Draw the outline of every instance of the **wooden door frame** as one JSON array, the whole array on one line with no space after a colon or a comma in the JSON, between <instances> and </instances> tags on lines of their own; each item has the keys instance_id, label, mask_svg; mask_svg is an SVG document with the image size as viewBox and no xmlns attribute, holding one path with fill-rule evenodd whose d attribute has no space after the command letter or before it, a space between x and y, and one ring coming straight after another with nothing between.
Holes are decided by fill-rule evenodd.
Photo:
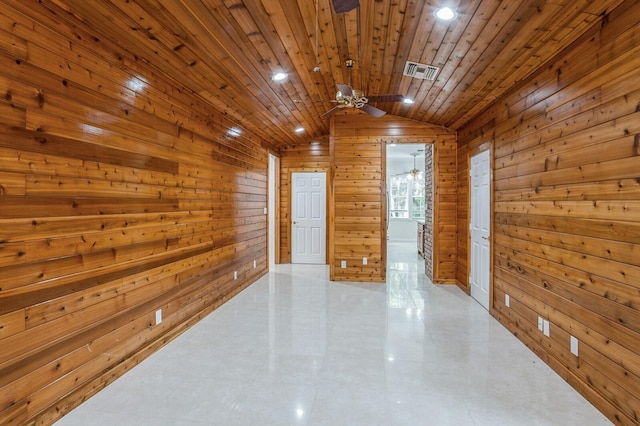
<instances>
[{"instance_id":1,"label":"wooden door frame","mask_svg":"<svg viewBox=\"0 0 640 426\"><path fill-rule=\"evenodd\" d=\"M383 140L381 144L381 160L382 166L381 181L382 179L381 190L382 195L381 199L382 209L381 232L382 238L381 251L382 257L381 262L384 266L386 275L388 235L388 199L389 195L387 181L387 171L388 167L387 158L387 152L389 145L393 144L404 145L418 145L422 146L426 149L426 145L430 145L434 151L434 167L432 171L434 186L436 177L435 162L435 143L432 141L419 141L412 139L395 139ZM433 217L432 229L434 244L436 239L435 237L436 231L435 223L436 217L436 206L434 202L434 198L432 193L431 201L434 210ZM436 250L432 246L432 261L435 267ZM427 170L423 171L426 175ZM425 204L426 202L426 193L425 195Z\"/></svg>"}]
</instances>

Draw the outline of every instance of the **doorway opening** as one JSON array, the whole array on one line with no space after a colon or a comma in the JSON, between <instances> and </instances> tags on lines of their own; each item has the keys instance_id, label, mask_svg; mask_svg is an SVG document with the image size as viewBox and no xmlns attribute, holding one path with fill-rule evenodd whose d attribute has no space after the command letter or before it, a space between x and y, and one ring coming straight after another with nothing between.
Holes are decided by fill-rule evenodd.
<instances>
[{"instance_id":1,"label":"doorway opening","mask_svg":"<svg viewBox=\"0 0 640 426\"><path fill-rule=\"evenodd\" d=\"M391 259L395 256L390 251L403 253L403 256L414 256L420 260L424 255L424 242L425 200L430 200L426 193L425 180L425 149L427 145L423 143L407 143L395 144L386 145L387 227L386 231L387 235L388 270L400 267ZM426 270L422 270L415 273L424 274Z\"/></svg>"},{"instance_id":2,"label":"doorway opening","mask_svg":"<svg viewBox=\"0 0 640 426\"><path fill-rule=\"evenodd\" d=\"M425 143L405 143L403 144L388 144L386 155L387 207L387 241L395 243L405 243L418 249L418 224L423 223L425 216Z\"/></svg>"}]
</instances>

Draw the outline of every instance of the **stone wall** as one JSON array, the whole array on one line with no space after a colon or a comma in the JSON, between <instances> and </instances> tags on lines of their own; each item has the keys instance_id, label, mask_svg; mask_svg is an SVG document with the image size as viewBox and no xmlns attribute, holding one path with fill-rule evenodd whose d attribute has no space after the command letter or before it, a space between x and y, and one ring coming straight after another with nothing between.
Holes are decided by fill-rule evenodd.
<instances>
[{"instance_id":1,"label":"stone wall","mask_svg":"<svg viewBox=\"0 0 640 426\"><path fill-rule=\"evenodd\" d=\"M433 196L434 165L433 162L433 144L425 144L425 171L424 175L425 181L425 220L423 244L424 244L423 250L425 261L425 273L430 280L433 280L433 219L434 215Z\"/></svg>"}]
</instances>

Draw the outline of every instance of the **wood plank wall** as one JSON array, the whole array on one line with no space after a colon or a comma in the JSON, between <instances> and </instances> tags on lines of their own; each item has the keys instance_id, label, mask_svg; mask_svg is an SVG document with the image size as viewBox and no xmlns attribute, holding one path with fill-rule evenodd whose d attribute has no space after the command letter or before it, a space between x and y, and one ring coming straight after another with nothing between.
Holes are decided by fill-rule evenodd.
<instances>
[{"instance_id":1,"label":"wood plank wall","mask_svg":"<svg viewBox=\"0 0 640 426\"><path fill-rule=\"evenodd\" d=\"M179 85L162 77L161 73L98 36L80 22L63 22L63 13L53 14L38 2L0 3L0 185L0 424L49 424L155 351L267 271L266 253L267 152L262 141L248 134L232 139L224 134L234 124ZM162 323L156 324L156 311L162 309Z\"/></svg>"},{"instance_id":2,"label":"wood plank wall","mask_svg":"<svg viewBox=\"0 0 640 426\"><path fill-rule=\"evenodd\" d=\"M331 280L380 282L386 280L386 180L384 175L385 147L386 143L434 143L434 160L436 167L434 202L439 205L434 212L435 233L442 233L438 246L434 251L434 282L455 282L456 236L455 228L456 218L456 133L448 129L390 115L374 118L360 111L349 111L332 116L331 145L331 156L333 177L329 198L330 219L329 238L330 242L329 253L330 274ZM368 265L363 265L362 257L368 257ZM340 268L343 260L347 262L347 268ZM434 235L434 240L440 236Z\"/></svg>"},{"instance_id":3,"label":"wood plank wall","mask_svg":"<svg viewBox=\"0 0 640 426\"><path fill-rule=\"evenodd\" d=\"M327 181L330 181L330 164L329 137L327 136L315 140L291 146L285 147L279 150L280 160L280 203L279 208L280 212L279 216L280 224L279 228L280 242L280 263L291 263L291 196L290 192L291 176L292 172L327 172Z\"/></svg>"},{"instance_id":4,"label":"wood plank wall","mask_svg":"<svg viewBox=\"0 0 640 426\"><path fill-rule=\"evenodd\" d=\"M455 133L446 132L436 127L431 130L437 132L434 136L433 151L434 178L433 183L433 233L432 237L433 245L433 257L432 261L433 275L432 282L438 284L455 284L457 267L456 263L457 255L457 164L456 156L457 142Z\"/></svg>"},{"instance_id":5,"label":"wood plank wall","mask_svg":"<svg viewBox=\"0 0 640 426\"><path fill-rule=\"evenodd\" d=\"M459 131L459 223L458 278L466 288L468 241L468 156L485 143L491 144L494 152L493 289L491 313L616 424L638 425L640 421L640 24L640 1L626 1L607 15L578 42ZM544 336L537 328L538 316L550 321L550 337ZM578 339L578 357L570 353L570 335ZM505 294L510 295L510 308L504 304Z\"/></svg>"}]
</instances>

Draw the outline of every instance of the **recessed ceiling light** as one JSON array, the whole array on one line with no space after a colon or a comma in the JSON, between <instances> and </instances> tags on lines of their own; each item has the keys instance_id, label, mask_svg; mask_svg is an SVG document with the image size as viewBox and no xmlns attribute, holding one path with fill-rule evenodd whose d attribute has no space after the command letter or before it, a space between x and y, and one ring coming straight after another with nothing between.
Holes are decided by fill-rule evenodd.
<instances>
[{"instance_id":1,"label":"recessed ceiling light","mask_svg":"<svg viewBox=\"0 0 640 426\"><path fill-rule=\"evenodd\" d=\"M236 137L240 136L242 132L241 129L237 128L238 127L233 127L228 130L227 133L229 136Z\"/></svg>"},{"instance_id":2,"label":"recessed ceiling light","mask_svg":"<svg viewBox=\"0 0 640 426\"><path fill-rule=\"evenodd\" d=\"M456 18L457 14L454 10L448 7L443 7L445 8L440 8L436 9L434 13L436 17L437 18L441 20L448 21L452 20Z\"/></svg>"},{"instance_id":3,"label":"recessed ceiling light","mask_svg":"<svg viewBox=\"0 0 640 426\"><path fill-rule=\"evenodd\" d=\"M304 127L297 127L295 130L296 133L303 133L305 131Z\"/></svg>"},{"instance_id":4,"label":"recessed ceiling light","mask_svg":"<svg viewBox=\"0 0 640 426\"><path fill-rule=\"evenodd\" d=\"M272 80L275 81L282 81L286 79L287 77L287 73L281 71L274 74L273 73Z\"/></svg>"},{"instance_id":5,"label":"recessed ceiling light","mask_svg":"<svg viewBox=\"0 0 640 426\"><path fill-rule=\"evenodd\" d=\"M409 98L404 98L403 101L404 104L410 105L414 103L414 100Z\"/></svg>"}]
</instances>

